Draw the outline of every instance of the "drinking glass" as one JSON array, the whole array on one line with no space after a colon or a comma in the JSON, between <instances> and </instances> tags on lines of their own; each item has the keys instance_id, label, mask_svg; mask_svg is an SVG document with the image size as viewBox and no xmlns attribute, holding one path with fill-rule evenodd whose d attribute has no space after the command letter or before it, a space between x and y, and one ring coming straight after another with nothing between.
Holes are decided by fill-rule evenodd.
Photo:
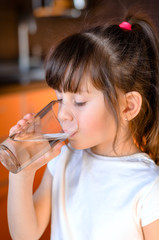
<instances>
[{"instance_id":1,"label":"drinking glass","mask_svg":"<svg viewBox=\"0 0 159 240\"><path fill-rule=\"evenodd\" d=\"M46 106L38 113L34 116L33 120L29 123L29 121L25 126L21 127L20 132L15 133L7 138L5 141L0 144L0 161L10 172L17 173L36 160L42 156L47 152L60 141L62 142L69 138L69 136L77 131L77 122L72 112L64 105L57 100L51 102ZM60 118L61 112L62 111L66 112L64 113L71 116L69 120L66 120L67 123L65 123L65 119L61 120ZM62 125L65 125L65 131L63 130Z\"/></svg>"}]
</instances>

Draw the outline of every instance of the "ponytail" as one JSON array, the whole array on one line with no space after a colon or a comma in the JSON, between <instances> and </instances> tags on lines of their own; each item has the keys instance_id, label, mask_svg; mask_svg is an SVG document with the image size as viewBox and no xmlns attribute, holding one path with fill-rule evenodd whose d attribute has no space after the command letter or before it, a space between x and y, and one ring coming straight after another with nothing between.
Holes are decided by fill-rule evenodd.
<instances>
[{"instance_id":1,"label":"ponytail","mask_svg":"<svg viewBox=\"0 0 159 240\"><path fill-rule=\"evenodd\" d=\"M145 152L149 154L155 161L157 164L159 161L159 42L157 32L154 26L150 20L146 17L140 14L138 15L129 15L124 19L132 25L132 31L136 34L138 38L144 38L140 41L139 48L143 50L141 54L138 58L138 62L136 71L140 72L139 76L136 80L136 90L140 92L141 87L142 89L141 93L143 102L141 111L136 119L133 120L130 124L131 130L134 136L135 141L140 149ZM144 64L141 63L143 60Z\"/></svg>"}]
</instances>

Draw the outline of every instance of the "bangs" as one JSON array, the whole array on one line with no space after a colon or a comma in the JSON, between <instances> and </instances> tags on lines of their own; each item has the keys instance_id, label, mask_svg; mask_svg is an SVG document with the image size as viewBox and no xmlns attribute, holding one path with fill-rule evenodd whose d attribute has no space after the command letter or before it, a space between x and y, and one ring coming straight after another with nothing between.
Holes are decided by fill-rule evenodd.
<instances>
[{"instance_id":1,"label":"bangs","mask_svg":"<svg viewBox=\"0 0 159 240\"><path fill-rule=\"evenodd\" d=\"M51 50L46 61L45 70L46 68L46 80L49 86L54 89L60 91L69 92L73 92L75 93L80 91L81 84L83 81L83 75L90 75L89 67L94 50L93 42L89 41L87 37L81 34L75 34L63 40L56 48Z\"/></svg>"}]
</instances>

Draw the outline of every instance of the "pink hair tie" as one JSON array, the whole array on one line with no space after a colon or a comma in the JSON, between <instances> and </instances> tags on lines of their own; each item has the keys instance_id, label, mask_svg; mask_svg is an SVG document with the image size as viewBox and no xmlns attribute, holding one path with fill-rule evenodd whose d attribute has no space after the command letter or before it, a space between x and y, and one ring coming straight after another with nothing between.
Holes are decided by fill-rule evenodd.
<instances>
[{"instance_id":1,"label":"pink hair tie","mask_svg":"<svg viewBox=\"0 0 159 240\"><path fill-rule=\"evenodd\" d=\"M120 28L125 29L131 31L132 29L132 27L130 23L123 21L125 22L123 22L120 24L119 25Z\"/></svg>"}]
</instances>

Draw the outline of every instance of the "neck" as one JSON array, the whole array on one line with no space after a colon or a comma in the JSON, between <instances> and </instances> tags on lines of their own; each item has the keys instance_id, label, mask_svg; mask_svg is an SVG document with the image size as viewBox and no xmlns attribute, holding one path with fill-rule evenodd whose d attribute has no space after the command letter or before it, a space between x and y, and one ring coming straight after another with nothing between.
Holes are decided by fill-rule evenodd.
<instances>
[{"instance_id":1,"label":"neck","mask_svg":"<svg viewBox=\"0 0 159 240\"><path fill-rule=\"evenodd\" d=\"M134 143L133 139L132 138L125 141L116 141L114 145L112 144L103 144L96 146L92 147L91 150L96 154L100 155L113 157L122 156L131 155L136 153L140 153L141 152Z\"/></svg>"}]
</instances>

